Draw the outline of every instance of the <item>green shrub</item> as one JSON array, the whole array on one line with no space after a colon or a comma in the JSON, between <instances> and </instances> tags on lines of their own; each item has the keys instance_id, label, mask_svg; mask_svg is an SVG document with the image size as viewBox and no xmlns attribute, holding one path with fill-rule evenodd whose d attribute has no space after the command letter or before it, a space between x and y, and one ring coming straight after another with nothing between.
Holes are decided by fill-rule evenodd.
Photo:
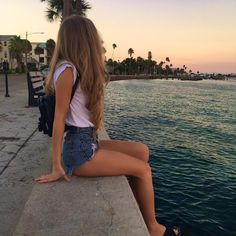
<instances>
[{"instance_id":1,"label":"green shrub","mask_svg":"<svg viewBox=\"0 0 236 236\"><path fill-rule=\"evenodd\" d=\"M48 65L43 65L41 66L40 67L40 71L45 70L43 69L48 68Z\"/></svg>"}]
</instances>

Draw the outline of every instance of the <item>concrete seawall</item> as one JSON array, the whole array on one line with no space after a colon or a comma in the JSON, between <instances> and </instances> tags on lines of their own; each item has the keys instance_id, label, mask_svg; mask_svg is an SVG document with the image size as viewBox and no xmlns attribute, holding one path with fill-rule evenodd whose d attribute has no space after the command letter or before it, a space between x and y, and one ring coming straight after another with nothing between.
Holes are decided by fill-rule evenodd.
<instances>
[{"instance_id":1,"label":"concrete seawall","mask_svg":"<svg viewBox=\"0 0 236 236\"><path fill-rule=\"evenodd\" d=\"M70 183L63 180L51 183L43 184L36 183L33 179L38 175L50 173L51 169L51 139L37 131L38 113L38 108L27 108L27 87L25 77L17 78L11 77L9 83L9 90L11 97L7 98L1 97L0 102L1 106L0 119L1 124L0 129L1 134L0 157L0 189L1 193L0 198L0 235L8 236L9 235L45 235L81 235L92 236L113 235L121 236L125 235L130 236L142 236L149 235L145 224L127 180L125 176L111 177L102 177L84 178L72 176ZM109 138L105 131L99 135L100 140Z\"/></svg>"},{"instance_id":2,"label":"concrete seawall","mask_svg":"<svg viewBox=\"0 0 236 236\"><path fill-rule=\"evenodd\" d=\"M72 176L70 182L61 181L45 184L35 184L28 200L25 205L23 212L13 235L73 235L100 236L107 235L118 236L120 235L139 236L149 235L140 212L127 180L124 176L116 177L100 177L84 178ZM100 138L104 139L107 133L103 133Z\"/></svg>"}]
</instances>

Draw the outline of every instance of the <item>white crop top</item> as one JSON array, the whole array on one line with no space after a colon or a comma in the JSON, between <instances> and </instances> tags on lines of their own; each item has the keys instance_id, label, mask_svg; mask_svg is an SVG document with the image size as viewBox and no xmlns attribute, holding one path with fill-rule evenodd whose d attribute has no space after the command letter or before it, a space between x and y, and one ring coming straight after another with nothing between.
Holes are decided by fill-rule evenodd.
<instances>
[{"instance_id":1,"label":"white crop top","mask_svg":"<svg viewBox=\"0 0 236 236\"><path fill-rule=\"evenodd\" d=\"M71 101L69 110L66 119L66 124L69 125L80 127L88 127L92 126L93 128L94 124L90 121L90 111L86 108L85 103L86 105L86 98L83 92L80 87L80 82L79 82L76 89L72 100ZM75 66L71 63L67 61L63 61L63 65L62 63L55 71L53 76L53 80L55 89L56 89L56 82L60 75L67 67L71 67L73 69L74 79L74 84L77 76L77 72Z\"/></svg>"}]
</instances>

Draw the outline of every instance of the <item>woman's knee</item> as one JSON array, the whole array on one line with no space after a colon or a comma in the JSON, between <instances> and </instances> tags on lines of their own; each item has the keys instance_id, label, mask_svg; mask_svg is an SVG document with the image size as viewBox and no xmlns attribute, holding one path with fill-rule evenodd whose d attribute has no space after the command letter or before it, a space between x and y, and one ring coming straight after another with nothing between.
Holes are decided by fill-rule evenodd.
<instances>
[{"instance_id":1,"label":"woman's knee","mask_svg":"<svg viewBox=\"0 0 236 236\"><path fill-rule=\"evenodd\" d=\"M142 166L142 167L139 172L137 177L141 179L146 179L152 177L152 171L150 165L148 163L144 163Z\"/></svg>"},{"instance_id":2,"label":"woman's knee","mask_svg":"<svg viewBox=\"0 0 236 236\"><path fill-rule=\"evenodd\" d=\"M142 160L146 162L148 162L149 158L149 149L147 145L143 143L139 143L139 150L138 148L139 155Z\"/></svg>"}]
</instances>

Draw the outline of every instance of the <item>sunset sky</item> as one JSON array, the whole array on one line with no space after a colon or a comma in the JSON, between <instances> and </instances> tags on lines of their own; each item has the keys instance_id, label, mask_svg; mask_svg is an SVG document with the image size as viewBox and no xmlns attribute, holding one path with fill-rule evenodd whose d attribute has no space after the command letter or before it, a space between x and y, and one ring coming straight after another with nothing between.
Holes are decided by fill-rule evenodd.
<instances>
[{"instance_id":1,"label":"sunset sky","mask_svg":"<svg viewBox=\"0 0 236 236\"><path fill-rule=\"evenodd\" d=\"M128 56L128 49L133 48L135 53L134 57L140 56L147 58L148 51L152 51L153 57L157 62L164 60L168 56L175 67L182 67L184 64L195 72L198 70L202 72L220 72L225 73L236 72L236 0L230 0L147 0L88 0L93 9L88 11L87 16L92 19L99 31L104 41L107 52L107 58L111 57L112 53L112 44L116 42L117 46L114 55L115 60L121 60ZM0 0L0 10L1 8L0 20L1 24L0 29L0 35L8 34L19 35L24 39L26 31L29 33L43 31L44 35L29 35L28 38L31 42L44 41L50 38L56 40L59 23L49 23L46 19L45 15L46 5L38 0Z\"/></svg>"}]
</instances>

